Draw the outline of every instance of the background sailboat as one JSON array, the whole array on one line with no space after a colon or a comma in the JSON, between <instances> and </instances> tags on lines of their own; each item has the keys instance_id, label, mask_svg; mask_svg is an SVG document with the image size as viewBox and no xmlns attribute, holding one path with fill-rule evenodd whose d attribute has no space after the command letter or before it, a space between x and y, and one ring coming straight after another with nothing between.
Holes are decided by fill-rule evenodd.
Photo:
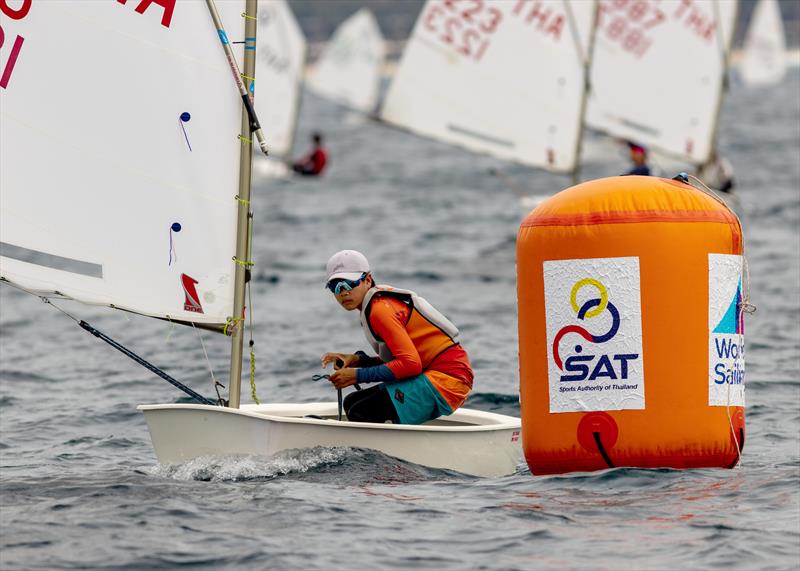
<instances>
[{"instance_id":1,"label":"background sailboat","mask_svg":"<svg viewBox=\"0 0 800 571\"><path fill-rule=\"evenodd\" d=\"M380 93L380 85L386 50L385 43L376 20L371 11L363 7L346 20L338 27L316 63L308 78L308 86L316 94L350 108L368 114L375 112Z\"/></svg>"},{"instance_id":2,"label":"background sailboat","mask_svg":"<svg viewBox=\"0 0 800 571\"><path fill-rule=\"evenodd\" d=\"M264 159L258 159L253 163L257 176L280 177L289 175L292 150L295 138L297 121L299 113L307 46L302 32L286 0L262 0L259 4L256 69L260 84L266 86L255 100L256 111L270 141L270 156Z\"/></svg>"},{"instance_id":3,"label":"background sailboat","mask_svg":"<svg viewBox=\"0 0 800 571\"><path fill-rule=\"evenodd\" d=\"M667 0L657 3L621 3L610 0L600 0L591 75L592 88L586 118L588 126L612 136L643 144L685 163L698 165L707 161L714 145L725 82L726 67L737 10L737 3L732 1L690 2Z\"/></svg>"},{"instance_id":4,"label":"background sailboat","mask_svg":"<svg viewBox=\"0 0 800 571\"><path fill-rule=\"evenodd\" d=\"M459 3L428 0L418 18L380 113L384 121L418 134L506 160L563 173L573 172L578 164L586 87L586 65L595 12L595 3L554 0L539 2Z\"/></svg>"},{"instance_id":5,"label":"background sailboat","mask_svg":"<svg viewBox=\"0 0 800 571\"><path fill-rule=\"evenodd\" d=\"M782 81L786 73L786 66L787 62L785 33L779 3L775 0L759 0L754 10L745 40L742 58L739 65L739 74L745 84L762 86L773 85Z\"/></svg>"}]
</instances>

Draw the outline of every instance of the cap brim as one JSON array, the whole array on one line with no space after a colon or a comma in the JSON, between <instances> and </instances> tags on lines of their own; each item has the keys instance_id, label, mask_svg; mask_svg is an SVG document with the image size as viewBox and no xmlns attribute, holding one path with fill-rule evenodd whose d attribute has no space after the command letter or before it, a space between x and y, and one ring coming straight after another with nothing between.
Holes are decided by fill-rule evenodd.
<instances>
[{"instance_id":1,"label":"cap brim","mask_svg":"<svg viewBox=\"0 0 800 571\"><path fill-rule=\"evenodd\" d=\"M339 272L332 275L327 278L326 284L335 279L339 279L356 280L360 279L364 272L360 272L356 273L352 272Z\"/></svg>"}]
</instances>

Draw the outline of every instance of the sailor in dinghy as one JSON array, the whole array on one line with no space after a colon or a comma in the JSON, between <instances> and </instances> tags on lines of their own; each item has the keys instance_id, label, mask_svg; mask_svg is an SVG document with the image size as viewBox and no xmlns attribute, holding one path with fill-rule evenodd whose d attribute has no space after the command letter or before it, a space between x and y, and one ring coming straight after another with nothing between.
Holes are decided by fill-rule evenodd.
<instances>
[{"instance_id":1,"label":"sailor in dinghy","mask_svg":"<svg viewBox=\"0 0 800 571\"><path fill-rule=\"evenodd\" d=\"M375 285L366 256L354 250L343 250L333 255L327 263L327 286L335 296L338 303L349 312L358 308L365 337L378 355L372 358L360 350L354 354L326 353L322 356L322 367L334 362L336 370L330 377L331 383L338 389L361 383L380 383L368 389L351 393L344 399L344 407L349 421L406 424L419 424L451 413L463 404L472 386L473 372L466 352L460 343L458 329L428 302L412 291Z\"/></svg>"}]
</instances>

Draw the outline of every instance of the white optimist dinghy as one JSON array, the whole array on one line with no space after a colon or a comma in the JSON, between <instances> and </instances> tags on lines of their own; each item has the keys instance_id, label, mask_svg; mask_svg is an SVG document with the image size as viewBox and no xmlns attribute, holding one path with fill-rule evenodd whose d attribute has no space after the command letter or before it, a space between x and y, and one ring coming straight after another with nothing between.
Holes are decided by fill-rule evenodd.
<instances>
[{"instance_id":1,"label":"white optimist dinghy","mask_svg":"<svg viewBox=\"0 0 800 571\"><path fill-rule=\"evenodd\" d=\"M239 409L216 406L185 404L140 405L148 424L156 453L161 464L180 463L200 456L215 455L271 455L283 450L316 447L350 447L375 449L392 456L421 465L458 471L466 474L488 477L513 474L522 458L520 443L520 418L469 409L458 409L451 415L419 425L405 425L362 423L337 420L337 403L323 403L242 405Z\"/></svg>"},{"instance_id":2,"label":"white optimist dinghy","mask_svg":"<svg viewBox=\"0 0 800 571\"><path fill-rule=\"evenodd\" d=\"M365 114L372 114L375 110L379 99L381 78L386 52L385 43L376 20L372 13L366 8L362 8L350 17L337 28L309 76L308 85L311 90L325 98Z\"/></svg>"},{"instance_id":3,"label":"white optimist dinghy","mask_svg":"<svg viewBox=\"0 0 800 571\"><path fill-rule=\"evenodd\" d=\"M254 94L256 0L225 1L217 7L208 2L149 3L140 13L133 4L87 1L45 3L32 10L26 2L13 21L3 20L3 32L12 51L3 68L0 102L0 280L44 299L63 298L110 307L227 334L232 338L228 401L206 399L87 323L73 317L80 326L203 403L140 405L149 427L156 455L161 463L181 462L207 455L269 455L282 450L331 446L371 448L414 463L481 476L512 474L521 460L519 418L465 409L420 426L339 422L336 403L239 405L246 292L249 263L251 140L267 150L249 94ZM56 95L50 88L54 80L72 86ZM245 56L241 75L231 45ZM111 123L120 135L110 146L108 136ZM231 84L232 71L239 95Z\"/></svg>"},{"instance_id":4,"label":"white optimist dinghy","mask_svg":"<svg viewBox=\"0 0 800 571\"><path fill-rule=\"evenodd\" d=\"M419 15L381 109L380 118L387 123L422 136L508 161L561 173L576 173L579 163L587 89L587 79L596 10L595 2L572 0L551 0L531 2L446 2L428 0Z\"/></svg>"},{"instance_id":5,"label":"white optimist dinghy","mask_svg":"<svg viewBox=\"0 0 800 571\"><path fill-rule=\"evenodd\" d=\"M586 118L588 126L613 137L636 142L685 164L699 166L709 160L716 141L721 107L726 88L727 63L737 14L737 1L686 2L679 0L665 0L644 5L644 12L638 12L625 3L601 0L591 68L591 89Z\"/></svg>"},{"instance_id":6,"label":"white optimist dinghy","mask_svg":"<svg viewBox=\"0 0 800 571\"><path fill-rule=\"evenodd\" d=\"M776 0L759 0L754 10L744 44L743 56L739 68L740 76L746 85L764 87L780 83L785 76L787 63L785 30L779 4Z\"/></svg>"}]
</instances>

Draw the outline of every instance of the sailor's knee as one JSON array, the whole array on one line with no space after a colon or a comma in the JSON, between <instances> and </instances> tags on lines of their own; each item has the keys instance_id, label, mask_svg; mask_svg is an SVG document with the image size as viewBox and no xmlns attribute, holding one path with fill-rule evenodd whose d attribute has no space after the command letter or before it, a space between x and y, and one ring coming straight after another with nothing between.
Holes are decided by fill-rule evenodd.
<instances>
[{"instance_id":1,"label":"sailor's knee","mask_svg":"<svg viewBox=\"0 0 800 571\"><path fill-rule=\"evenodd\" d=\"M343 401L343 405L346 411L350 409L358 400L358 392L351 392L344 397Z\"/></svg>"}]
</instances>

